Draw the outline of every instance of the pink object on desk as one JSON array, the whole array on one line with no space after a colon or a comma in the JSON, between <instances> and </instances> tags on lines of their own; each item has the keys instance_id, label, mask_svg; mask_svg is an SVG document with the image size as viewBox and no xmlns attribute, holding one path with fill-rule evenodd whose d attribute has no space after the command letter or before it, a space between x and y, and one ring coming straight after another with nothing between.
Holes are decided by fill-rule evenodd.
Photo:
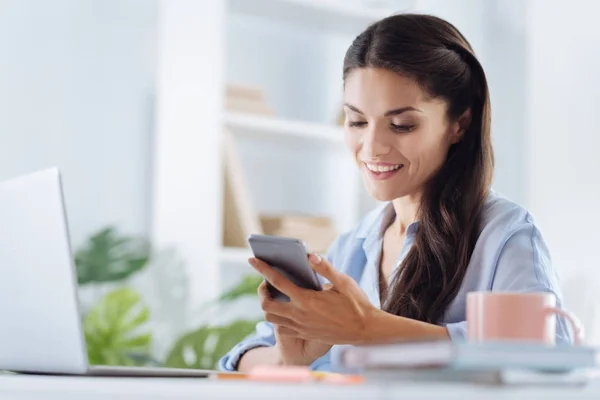
<instances>
[{"instance_id":1,"label":"pink object on desk","mask_svg":"<svg viewBox=\"0 0 600 400\"><path fill-rule=\"evenodd\" d=\"M294 366L280 366L276 367L268 366L258 366L253 368L248 375L248 380L253 380L275 382L306 382L314 380L312 373L308 367Z\"/></svg>"},{"instance_id":2,"label":"pink object on desk","mask_svg":"<svg viewBox=\"0 0 600 400\"><path fill-rule=\"evenodd\" d=\"M360 384L364 382L364 377L357 375L347 375L336 373L311 371L308 367L296 366L257 366L247 375L247 379L251 380L269 382L316 382L345 385L352 384Z\"/></svg>"},{"instance_id":3,"label":"pink object on desk","mask_svg":"<svg viewBox=\"0 0 600 400\"><path fill-rule=\"evenodd\" d=\"M552 293L540 292L523 293L509 292L482 292L468 292L466 309L467 319L467 336L469 341L475 342L494 341L501 340L533 342L554 345L556 332L556 314L566 317L575 337L575 344L580 344L583 340L583 332L579 320L571 313L556 307L556 298Z\"/></svg>"}]
</instances>

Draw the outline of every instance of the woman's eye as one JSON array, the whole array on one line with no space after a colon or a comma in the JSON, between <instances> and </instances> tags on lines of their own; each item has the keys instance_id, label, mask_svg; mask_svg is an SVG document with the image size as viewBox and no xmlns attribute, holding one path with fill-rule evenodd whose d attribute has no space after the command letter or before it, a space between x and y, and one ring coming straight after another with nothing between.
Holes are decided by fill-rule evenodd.
<instances>
[{"instance_id":1,"label":"woman's eye","mask_svg":"<svg viewBox=\"0 0 600 400\"><path fill-rule=\"evenodd\" d=\"M391 124L391 126L394 131L401 132L409 132L413 131L416 127L416 125L401 125Z\"/></svg>"},{"instance_id":2,"label":"woman's eye","mask_svg":"<svg viewBox=\"0 0 600 400\"><path fill-rule=\"evenodd\" d=\"M349 127L362 127L367 125L367 122L365 121L349 121Z\"/></svg>"}]
</instances>

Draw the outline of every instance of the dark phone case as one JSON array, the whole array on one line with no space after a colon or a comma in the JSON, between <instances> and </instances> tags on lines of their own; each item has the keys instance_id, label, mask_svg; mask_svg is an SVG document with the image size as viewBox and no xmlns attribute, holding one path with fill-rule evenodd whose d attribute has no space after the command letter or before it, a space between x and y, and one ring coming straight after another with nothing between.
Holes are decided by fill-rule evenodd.
<instances>
[{"instance_id":1,"label":"dark phone case","mask_svg":"<svg viewBox=\"0 0 600 400\"><path fill-rule=\"evenodd\" d=\"M265 235L251 235L248 240L255 257L263 261L271 266L299 287L315 290L322 290L321 283L315 271L311 268L307 258L307 252L304 243L300 240L292 238L281 237ZM282 293L267 282L267 287L271 296L278 301L289 302L288 296Z\"/></svg>"}]
</instances>

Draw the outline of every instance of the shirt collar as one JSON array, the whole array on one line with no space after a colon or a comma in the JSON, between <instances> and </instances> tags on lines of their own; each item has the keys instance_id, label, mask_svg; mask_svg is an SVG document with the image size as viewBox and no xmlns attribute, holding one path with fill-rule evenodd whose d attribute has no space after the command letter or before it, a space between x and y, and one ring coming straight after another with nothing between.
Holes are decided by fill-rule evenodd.
<instances>
[{"instance_id":1,"label":"shirt collar","mask_svg":"<svg viewBox=\"0 0 600 400\"><path fill-rule=\"evenodd\" d=\"M376 307L380 308L379 275L379 264L380 260L384 234L386 230L393 221L396 215L392 203L390 202L385 204L381 207L368 214L363 221L358 237L362 242L362 250L366 261L367 269L363 274L363 280L362 285L370 300ZM406 232L405 247L411 244L419 222L414 222L408 226Z\"/></svg>"},{"instance_id":2,"label":"shirt collar","mask_svg":"<svg viewBox=\"0 0 600 400\"><path fill-rule=\"evenodd\" d=\"M370 244L382 239L386 229L394 220L396 214L391 202L386 202L368 214L358 230L356 237L365 240L365 245ZM412 238L415 234L419 226L419 222L418 220L408 225L406 229L406 238Z\"/></svg>"}]
</instances>

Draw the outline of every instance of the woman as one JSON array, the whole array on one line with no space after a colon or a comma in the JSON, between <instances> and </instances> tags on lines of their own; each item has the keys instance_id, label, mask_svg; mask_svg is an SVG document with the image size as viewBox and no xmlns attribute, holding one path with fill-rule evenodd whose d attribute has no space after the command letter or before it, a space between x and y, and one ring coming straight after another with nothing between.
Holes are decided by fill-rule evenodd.
<instances>
[{"instance_id":1,"label":"woman","mask_svg":"<svg viewBox=\"0 0 600 400\"><path fill-rule=\"evenodd\" d=\"M466 333L465 302L467 292L478 290L511 291L543 291L555 293L560 307L561 295L545 244L529 213L524 208L490 191L493 168L493 156L490 134L490 105L486 77L469 44L454 26L436 16L406 15L391 16L372 25L356 38L346 53L343 72L346 143L355 158L369 193L386 204L366 215L356 228L336 239L325 258L312 254L309 258L314 269L331 283L321 292L300 289L260 260L250 259L251 264L270 282L291 298L290 303L279 303L269 298L264 283L258 289L266 321L258 325L256 332L233 348L220 362L221 369L247 371L257 364L288 365L308 365L315 370L329 370L337 346L402 339L435 338L463 339ZM564 319L557 318L557 342L571 341Z\"/></svg>"}]
</instances>

